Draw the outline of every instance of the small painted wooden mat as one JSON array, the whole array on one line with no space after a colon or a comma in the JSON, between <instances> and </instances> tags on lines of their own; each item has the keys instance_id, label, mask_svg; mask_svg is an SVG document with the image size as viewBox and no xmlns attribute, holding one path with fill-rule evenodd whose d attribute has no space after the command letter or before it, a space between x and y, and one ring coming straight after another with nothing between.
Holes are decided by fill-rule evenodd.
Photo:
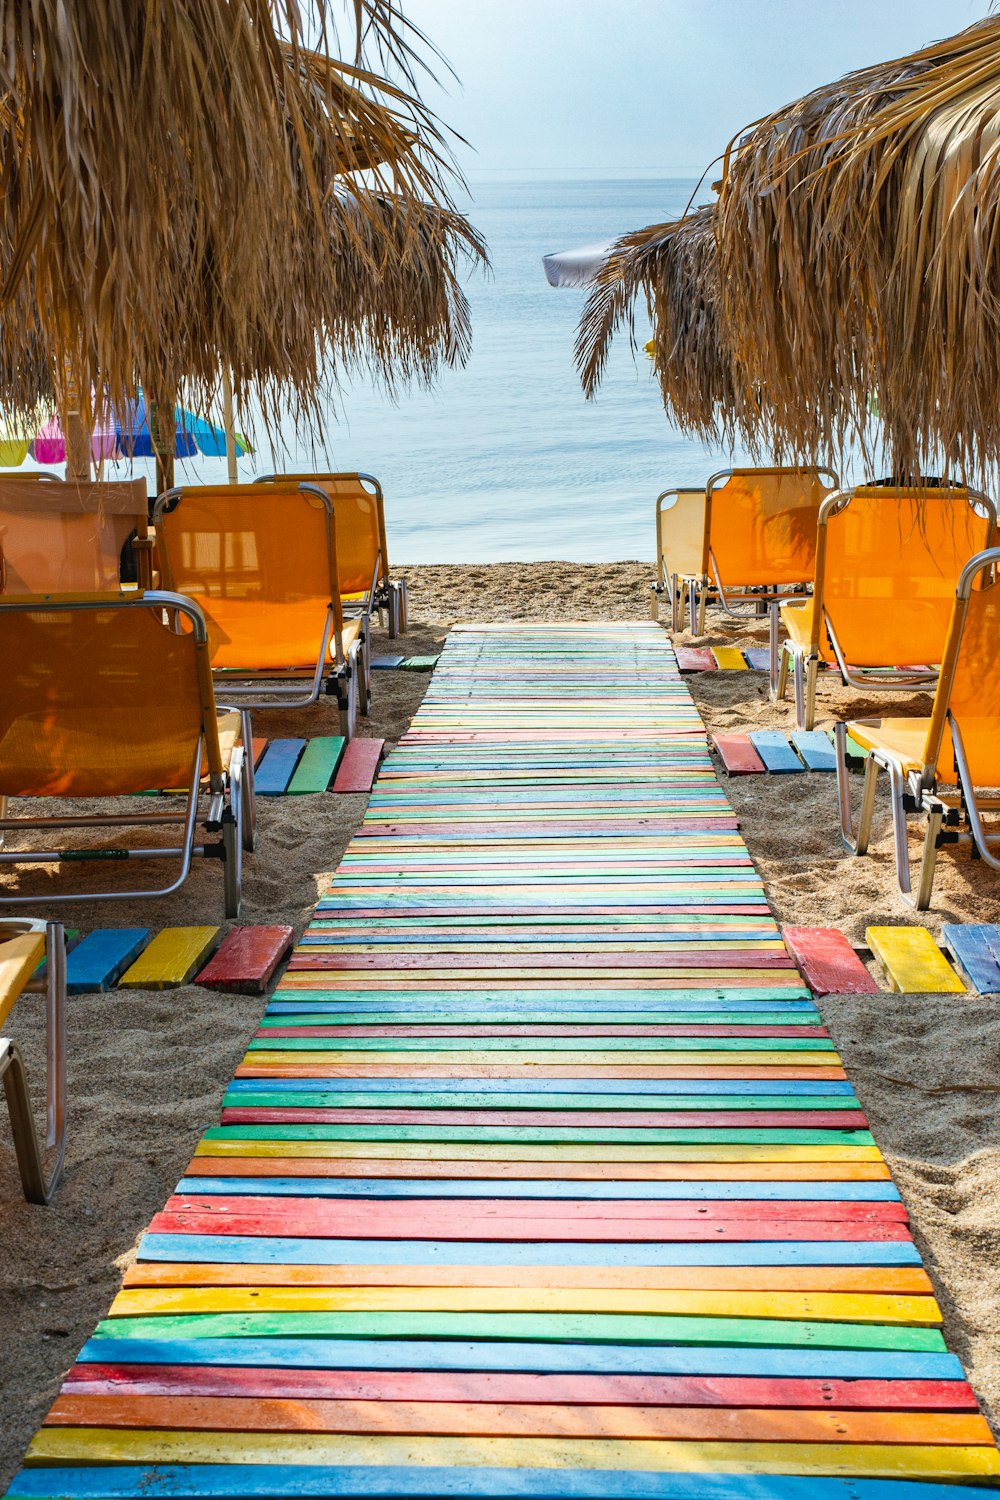
<instances>
[{"instance_id":1,"label":"small painted wooden mat","mask_svg":"<svg viewBox=\"0 0 1000 1500\"><path fill-rule=\"evenodd\" d=\"M712 765L706 738L665 636L654 624L460 626L453 631L412 728L384 763L372 802L225 1095L219 1123L207 1129L174 1194L145 1234L120 1294L73 1366L9 1493L37 1497L456 1497L565 1500L923 1500L994 1492L1000 1461L958 1359L945 1348L939 1310L897 1192L820 1014L784 946ZM824 973L844 956L799 932L796 950Z\"/></svg>"}]
</instances>

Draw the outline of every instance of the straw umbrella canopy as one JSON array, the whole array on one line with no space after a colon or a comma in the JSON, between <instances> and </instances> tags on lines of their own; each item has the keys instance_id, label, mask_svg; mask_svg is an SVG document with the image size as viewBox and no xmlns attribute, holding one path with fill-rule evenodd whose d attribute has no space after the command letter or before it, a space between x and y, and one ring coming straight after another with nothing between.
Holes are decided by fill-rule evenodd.
<instances>
[{"instance_id":1,"label":"straw umbrella canopy","mask_svg":"<svg viewBox=\"0 0 1000 1500\"><path fill-rule=\"evenodd\" d=\"M1000 17L994 16L944 41L897 60L862 70L806 96L755 125L726 157L716 217L726 331L738 358L767 397L754 426L801 457L859 443L874 463L899 473L944 472L982 479L1000 460Z\"/></svg>"},{"instance_id":2,"label":"straw umbrella canopy","mask_svg":"<svg viewBox=\"0 0 1000 1500\"><path fill-rule=\"evenodd\" d=\"M354 0L355 46L349 62L306 47L296 0L168 0L139 10L98 0L38 0L31 4L0 5L0 405L10 415L27 408L49 380L61 408L86 410L94 384L117 406L137 397L139 385L166 404L182 393L186 405L204 415L217 395L221 370L232 367L238 400L254 397L269 417L291 404L315 412L321 394L342 369L365 365L391 383L462 357L468 346L468 312L457 278L461 254L483 255L481 241L452 205L453 174L443 132L414 91L422 38L402 24L394 0ZM314 0L307 19L325 44L333 44L323 0ZM398 82L369 68L361 40Z\"/></svg>"}]
</instances>

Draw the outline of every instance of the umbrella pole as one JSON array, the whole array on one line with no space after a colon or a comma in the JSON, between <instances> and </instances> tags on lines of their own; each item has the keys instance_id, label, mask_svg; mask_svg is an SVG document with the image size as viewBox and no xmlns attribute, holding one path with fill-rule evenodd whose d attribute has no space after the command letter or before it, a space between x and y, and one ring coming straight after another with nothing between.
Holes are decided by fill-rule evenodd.
<instances>
[{"instance_id":1,"label":"umbrella pole","mask_svg":"<svg viewBox=\"0 0 1000 1500\"><path fill-rule=\"evenodd\" d=\"M66 477L68 481L89 482L91 475L91 457L90 434L86 429L81 411L81 384L69 360L65 360L63 368L62 410L60 414L66 449Z\"/></svg>"},{"instance_id":2,"label":"umbrella pole","mask_svg":"<svg viewBox=\"0 0 1000 1500\"><path fill-rule=\"evenodd\" d=\"M234 417L232 377L227 364L222 371L223 426L224 426L228 475L228 483L233 486L238 485L237 450Z\"/></svg>"}]
</instances>

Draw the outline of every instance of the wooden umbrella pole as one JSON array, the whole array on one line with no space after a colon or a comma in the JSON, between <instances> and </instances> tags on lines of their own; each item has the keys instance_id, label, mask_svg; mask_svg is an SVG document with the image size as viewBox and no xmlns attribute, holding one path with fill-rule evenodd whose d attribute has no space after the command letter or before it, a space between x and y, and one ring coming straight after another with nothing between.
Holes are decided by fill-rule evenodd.
<instances>
[{"instance_id":1,"label":"wooden umbrella pole","mask_svg":"<svg viewBox=\"0 0 1000 1500\"><path fill-rule=\"evenodd\" d=\"M156 457L156 488L158 496L174 486L175 441L174 402L162 402L151 394L148 399L148 422L152 444ZM168 412L170 418L165 431L162 420L163 412Z\"/></svg>"},{"instance_id":2,"label":"wooden umbrella pole","mask_svg":"<svg viewBox=\"0 0 1000 1500\"><path fill-rule=\"evenodd\" d=\"M222 377L223 422L225 435L228 481L230 485L238 485L237 445L234 418L232 375L228 365L223 365Z\"/></svg>"},{"instance_id":3,"label":"wooden umbrella pole","mask_svg":"<svg viewBox=\"0 0 1000 1500\"><path fill-rule=\"evenodd\" d=\"M70 360L65 360L63 366L62 388L59 394L60 416L66 448L66 479L87 482L91 476L91 457L90 436L81 411L81 384L78 373Z\"/></svg>"}]
</instances>

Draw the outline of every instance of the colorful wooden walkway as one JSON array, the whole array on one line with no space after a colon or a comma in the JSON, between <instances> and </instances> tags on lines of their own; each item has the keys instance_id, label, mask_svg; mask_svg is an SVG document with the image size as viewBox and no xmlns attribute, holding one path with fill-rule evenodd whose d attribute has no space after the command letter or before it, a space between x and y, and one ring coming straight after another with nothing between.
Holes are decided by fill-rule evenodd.
<instances>
[{"instance_id":1,"label":"colorful wooden walkway","mask_svg":"<svg viewBox=\"0 0 1000 1500\"><path fill-rule=\"evenodd\" d=\"M175 1195L152 1223L122 1292L73 1367L10 1493L38 1497L564 1497L579 1500L937 1500L957 1481L984 1495L1000 1474L998 1455L957 1359L945 1350L937 1307L901 1202L819 1015L784 950L664 635L653 625L464 628L454 632L412 729L386 763L368 812L225 1097L221 1125L207 1131Z\"/></svg>"}]
</instances>

